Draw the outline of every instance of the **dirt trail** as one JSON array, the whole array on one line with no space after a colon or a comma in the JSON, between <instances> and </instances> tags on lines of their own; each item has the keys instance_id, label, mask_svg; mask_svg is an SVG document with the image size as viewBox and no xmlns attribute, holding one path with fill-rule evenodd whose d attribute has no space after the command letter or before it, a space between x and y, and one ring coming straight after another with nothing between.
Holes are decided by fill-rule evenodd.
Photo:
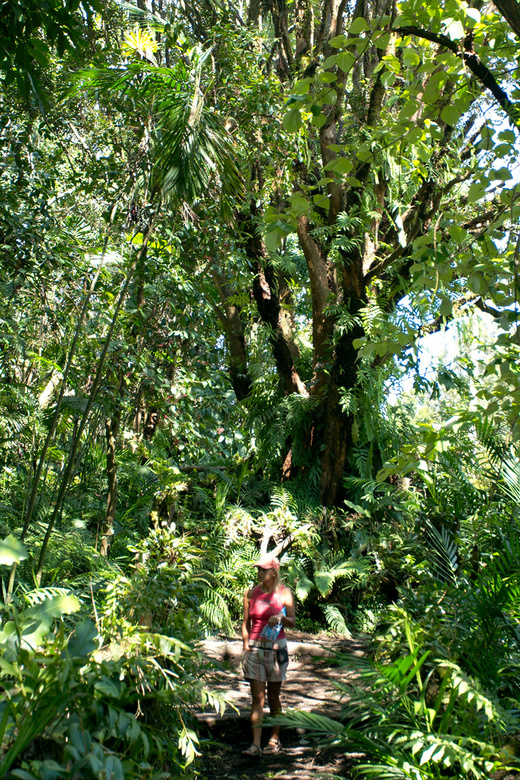
<instances>
[{"instance_id":1,"label":"dirt trail","mask_svg":"<svg viewBox=\"0 0 520 780\"><path fill-rule=\"evenodd\" d=\"M198 713L197 718L204 727L211 744L203 746L203 780L222 778L229 780L266 780L271 777L280 780L309 780L313 778L348 778L354 755L332 748L321 748L308 735L292 730L282 731L283 752L275 756L265 756L258 760L243 758L240 752L251 743L249 719L250 697L248 683L242 679L240 665L242 644L239 638L224 638L202 642L201 650L219 666L212 676L211 688L227 695L238 710L228 709L222 718L212 713ZM363 654L363 645L358 641L354 641L292 632L288 637L290 664L287 679L282 689L283 709L297 709L321 714L335 719L342 709L334 681L346 681L353 673L330 665L329 657L336 650L359 656ZM265 745L270 734L266 728L263 740Z\"/></svg>"}]
</instances>

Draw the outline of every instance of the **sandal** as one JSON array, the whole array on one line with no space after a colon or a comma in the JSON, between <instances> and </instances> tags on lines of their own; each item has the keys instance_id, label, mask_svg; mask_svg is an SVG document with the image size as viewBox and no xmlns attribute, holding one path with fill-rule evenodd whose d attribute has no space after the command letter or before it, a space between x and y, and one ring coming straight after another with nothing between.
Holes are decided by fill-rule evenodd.
<instances>
[{"instance_id":1,"label":"sandal","mask_svg":"<svg viewBox=\"0 0 520 780\"><path fill-rule=\"evenodd\" d=\"M279 739L275 739L269 741L268 745L264 749L264 754L270 755L274 755L279 753L282 751L282 747L281 743Z\"/></svg>"},{"instance_id":2,"label":"sandal","mask_svg":"<svg viewBox=\"0 0 520 780\"><path fill-rule=\"evenodd\" d=\"M248 749L242 751L242 755L246 757L253 758L261 758L262 754L262 749L257 744L253 743Z\"/></svg>"}]
</instances>

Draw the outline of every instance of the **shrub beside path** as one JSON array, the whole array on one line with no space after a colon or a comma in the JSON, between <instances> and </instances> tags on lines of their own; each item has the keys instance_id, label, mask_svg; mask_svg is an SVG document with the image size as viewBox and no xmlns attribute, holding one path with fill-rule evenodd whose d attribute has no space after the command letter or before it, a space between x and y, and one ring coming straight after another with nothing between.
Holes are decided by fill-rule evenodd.
<instances>
[{"instance_id":1,"label":"shrub beside path","mask_svg":"<svg viewBox=\"0 0 520 780\"><path fill-rule=\"evenodd\" d=\"M208 684L212 689L226 695L236 709L229 707L221 717L212 712L197 713L197 718L209 741L203 748L203 779L223 778L234 780L264 780L275 777L279 780L304 780L349 777L349 769L355 756L332 746L320 746L306 734L293 730L282 730L281 738L284 749L281 754L254 760L242 757L241 751L251 743L249 717L250 703L249 684L242 677L240 664L242 649L242 639L224 637L204 641L200 647L201 651L216 664ZM283 710L296 709L337 718L341 710L341 702L334 682L351 680L354 672L330 664L330 656L337 651L359 656L363 654L362 641L333 638L326 634L314 635L293 631L288 634L290 664L287 679L282 688ZM269 731L266 727L262 743L267 744Z\"/></svg>"}]
</instances>

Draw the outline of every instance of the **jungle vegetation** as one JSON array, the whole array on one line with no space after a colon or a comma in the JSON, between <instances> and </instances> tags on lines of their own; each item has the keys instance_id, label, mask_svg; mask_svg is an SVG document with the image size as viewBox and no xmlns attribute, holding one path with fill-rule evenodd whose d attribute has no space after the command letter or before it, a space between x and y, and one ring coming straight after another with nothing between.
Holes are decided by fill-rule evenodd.
<instances>
[{"instance_id":1,"label":"jungle vegetation","mask_svg":"<svg viewBox=\"0 0 520 780\"><path fill-rule=\"evenodd\" d=\"M365 635L370 648L340 721L291 713L286 721L364 753L358 776L428 780L458 777L496 778L518 765L520 632L520 395L518 134L520 126L520 5L514 0L203 0L139 0L133 5L112 0L3 0L0 4L0 282L3 304L0 313L0 567L3 585L0 636L0 777L32 779L196 777L199 748L193 708L226 706L207 683L207 667L196 642L212 631L233 634L258 550L276 550L298 602L299 628ZM427 339L433 334L453 346L436 357Z\"/></svg>"}]
</instances>

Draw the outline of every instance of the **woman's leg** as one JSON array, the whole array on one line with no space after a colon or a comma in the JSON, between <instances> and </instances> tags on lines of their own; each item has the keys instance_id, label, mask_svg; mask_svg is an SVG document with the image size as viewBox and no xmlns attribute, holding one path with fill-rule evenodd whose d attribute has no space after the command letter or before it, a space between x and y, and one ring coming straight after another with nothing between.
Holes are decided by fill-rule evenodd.
<instances>
[{"instance_id":1,"label":"woman's leg","mask_svg":"<svg viewBox=\"0 0 520 780\"><path fill-rule=\"evenodd\" d=\"M253 738L253 743L260 747L261 743L261 737L265 696L265 682L257 680L250 680L252 700L251 715L251 723Z\"/></svg>"},{"instance_id":2,"label":"woman's leg","mask_svg":"<svg viewBox=\"0 0 520 780\"><path fill-rule=\"evenodd\" d=\"M268 699L271 717L275 717L280 714L281 714L282 710L280 696L282 681L277 682L268 682L267 686L268 694ZM271 742L279 740L280 725L273 725L270 741Z\"/></svg>"}]
</instances>

